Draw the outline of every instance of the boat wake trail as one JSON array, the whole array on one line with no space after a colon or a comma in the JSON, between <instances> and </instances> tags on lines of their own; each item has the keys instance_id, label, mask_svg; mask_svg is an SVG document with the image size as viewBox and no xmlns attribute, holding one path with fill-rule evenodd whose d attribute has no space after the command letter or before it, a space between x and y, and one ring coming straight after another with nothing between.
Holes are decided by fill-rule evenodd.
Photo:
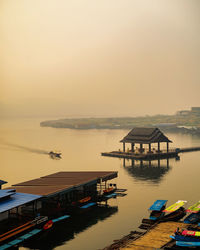
<instances>
[{"instance_id":1,"label":"boat wake trail","mask_svg":"<svg viewBox=\"0 0 200 250\"><path fill-rule=\"evenodd\" d=\"M6 146L8 148L6 149L17 150L25 151L27 152L41 154L48 154L50 153L46 150L38 149L29 147L16 144L14 144L6 142L0 142L0 143L2 146Z\"/></svg>"}]
</instances>

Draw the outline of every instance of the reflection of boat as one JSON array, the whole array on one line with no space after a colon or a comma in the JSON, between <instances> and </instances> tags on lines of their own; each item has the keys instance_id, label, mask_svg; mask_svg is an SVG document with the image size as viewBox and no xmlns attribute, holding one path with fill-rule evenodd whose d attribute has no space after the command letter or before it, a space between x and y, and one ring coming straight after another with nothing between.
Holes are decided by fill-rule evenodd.
<instances>
[{"instance_id":1,"label":"reflection of boat","mask_svg":"<svg viewBox=\"0 0 200 250\"><path fill-rule=\"evenodd\" d=\"M167 200L156 200L154 203L149 209L151 211L149 219L154 221L158 220L163 217L165 213L163 211L165 208L165 206L167 202Z\"/></svg>"},{"instance_id":2,"label":"reflection of boat","mask_svg":"<svg viewBox=\"0 0 200 250\"><path fill-rule=\"evenodd\" d=\"M186 215L186 211L184 207L183 207L184 205L187 201L180 200L178 201L169 207L162 211L168 213L159 220L161 221L176 221L182 218Z\"/></svg>"},{"instance_id":3,"label":"reflection of boat","mask_svg":"<svg viewBox=\"0 0 200 250\"><path fill-rule=\"evenodd\" d=\"M57 158L55 157L60 158L61 158L61 153L59 152L54 151L50 151L49 154L52 158Z\"/></svg>"}]
</instances>

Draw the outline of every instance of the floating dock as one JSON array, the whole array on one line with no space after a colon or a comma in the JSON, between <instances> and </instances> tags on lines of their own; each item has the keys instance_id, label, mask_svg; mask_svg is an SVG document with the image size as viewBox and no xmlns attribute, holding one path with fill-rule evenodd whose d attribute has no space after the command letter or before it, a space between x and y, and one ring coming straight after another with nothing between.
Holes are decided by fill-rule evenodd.
<instances>
[{"instance_id":1,"label":"floating dock","mask_svg":"<svg viewBox=\"0 0 200 250\"><path fill-rule=\"evenodd\" d=\"M49 229L53 224L67 219L83 212L103 202L107 205L107 200L119 196L123 196L124 189L117 189L117 185L111 181L118 176L118 172L114 171L80 171L78 172L59 172L31 180L19 183L14 185L10 188L0 190L0 249L5 249L23 244L23 242L39 233Z\"/></svg>"},{"instance_id":2,"label":"floating dock","mask_svg":"<svg viewBox=\"0 0 200 250\"><path fill-rule=\"evenodd\" d=\"M103 156L114 157L127 159L144 160L152 160L159 159L174 158L178 156L178 151L174 150L170 150L167 152L168 151L163 151L152 153L143 153L125 152L118 151L106 152L100 154Z\"/></svg>"},{"instance_id":3,"label":"floating dock","mask_svg":"<svg viewBox=\"0 0 200 250\"><path fill-rule=\"evenodd\" d=\"M159 159L163 159L174 158L178 157L178 154L181 153L197 151L200 151L200 147L189 147L185 148L180 148L167 150L163 150L159 152L154 152L148 153L150 152L137 153L129 151L129 152L118 151L106 152L101 153L102 156L114 157L128 159L142 160L146 161Z\"/></svg>"},{"instance_id":4,"label":"floating dock","mask_svg":"<svg viewBox=\"0 0 200 250\"><path fill-rule=\"evenodd\" d=\"M106 250L110 250L119 249L128 250L135 249L133 250L148 249L168 249L172 248L175 244L175 241L170 238L170 235L173 235L174 231L179 227L180 230L192 226L194 227L194 225L182 223L183 222L176 222L170 221L172 222L165 222L157 223L151 226L146 232L142 232L134 231L132 232L128 235L119 240L115 240L114 243L103 249ZM197 227L198 231L200 228L198 227Z\"/></svg>"}]
</instances>

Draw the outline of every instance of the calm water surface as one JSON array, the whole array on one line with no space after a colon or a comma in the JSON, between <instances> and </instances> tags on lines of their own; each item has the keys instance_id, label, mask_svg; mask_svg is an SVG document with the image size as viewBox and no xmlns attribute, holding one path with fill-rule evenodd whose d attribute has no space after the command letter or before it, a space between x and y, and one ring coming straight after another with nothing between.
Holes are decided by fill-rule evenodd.
<instances>
[{"instance_id":1,"label":"calm water surface","mask_svg":"<svg viewBox=\"0 0 200 250\"><path fill-rule=\"evenodd\" d=\"M100 249L112 243L113 240L118 239L133 230L137 229L143 217L148 216L148 207L157 199L168 199L168 206L180 198L188 201L187 206L199 201L200 197L198 193L199 185L200 161L200 152L185 153L180 155L180 160L170 159L167 164L167 160L161 160L159 168L157 160L152 163L150 168L147 163L142 164L138 161L125 161L114 158L101 157L100 152L117 150L123 146L118 142L129 132L125 130L81 130L59 129L40 127L39 122L43 119L27 119L25 120L11 120L1 121L0 129L1 133L0 139L1 179L8 181L7 187L13 184L60 171L100 171L118 171L119 175L117 179L117 184L119 188L128 188L128 195L124 197L120 197L109 201L110 208L106 209L102 208L95 210L90 214L82 218L77 218L77 223L73 224L67 223L58 227L53 236L46 237L47 249L61 249L90 250ZM173 142L173 147L177 147L200 146L200 137L188 135L174 134L166 134ZM61 160L53 160L45 153L54 149L62 151L63 157ZM39 246L34 248L43 248Z\"/></svg>"}]
</instances>

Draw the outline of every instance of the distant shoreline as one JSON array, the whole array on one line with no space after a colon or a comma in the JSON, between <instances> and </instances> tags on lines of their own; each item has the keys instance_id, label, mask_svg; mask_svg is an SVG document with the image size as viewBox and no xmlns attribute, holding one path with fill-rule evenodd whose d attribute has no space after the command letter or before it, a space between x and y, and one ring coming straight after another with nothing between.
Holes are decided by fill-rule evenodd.
<instances>
[{"instance_id":1,"label":"distant shoreline","mask_svg":"<svg viewBox=\"0 0 200 250\"><path fill-rule=\"evenodd\" d=\"M200 116L192 114L192 115L185 116L175 115L171 116L163 115L152 116L138 117L129 117L93 118L75 118L77 119L70 118L54 120L42 121L40 124L41 127L64 128L82 130L95 129L125 129L129 130L135 127L157 127L166 132L171 132L189 134L200 135Z\"/></svg>"}]
</instances>

